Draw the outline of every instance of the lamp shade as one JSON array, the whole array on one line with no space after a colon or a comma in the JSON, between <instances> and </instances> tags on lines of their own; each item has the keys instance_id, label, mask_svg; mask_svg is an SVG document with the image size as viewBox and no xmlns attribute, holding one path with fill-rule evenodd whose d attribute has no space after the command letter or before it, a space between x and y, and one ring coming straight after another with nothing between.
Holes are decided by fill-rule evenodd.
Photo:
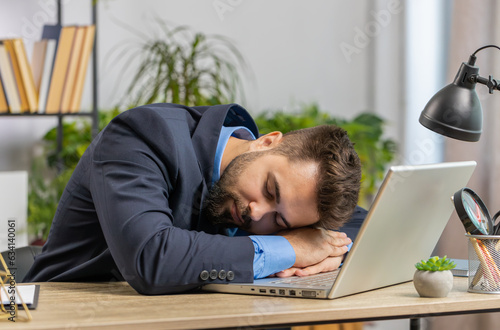
<instances>
[{"instance_id":1,"label":"lamp shade","mask_svg":"<svg viewBox=\"0 0 500 330\"><path fill-rule=\"evenodd\" d=\"M453 82L443 88L432 97L425 107L420 116L419 121L423 126L437 133L453 138L461 140L474 142L479 140L482 130L482 109L475 88L476 83L470 79L470 75L477 75L479 70L477 67L470 65L463 62Z\"/></svg>"}]
</instances>

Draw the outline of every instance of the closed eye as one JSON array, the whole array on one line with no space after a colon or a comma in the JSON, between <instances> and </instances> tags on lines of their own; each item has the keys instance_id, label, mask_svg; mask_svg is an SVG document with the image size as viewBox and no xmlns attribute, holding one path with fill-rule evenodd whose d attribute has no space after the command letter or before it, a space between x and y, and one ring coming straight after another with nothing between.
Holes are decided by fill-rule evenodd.
<instances>
[{"instance_id":1,"label":"closed eye","mask_svg":"<svg viewBox=\"0 0 500 330\"><path fill-rule=\"evenodd\" d=\"M278 212L274 212L274 219L273 219L276 226L280 227L284 227L283 226L279 224L278 219Z\"/></svg>"},{"instance_id":2,"label":"closed eye","mask_svg":"<svg viewBox=\"0 0 500 330\"><path fill-rule=\"evenodd\" d=\"M267 198L271 200L275 198L274 197L269 186L269 177L268 177L265 183L264 190L264 194L266 197Z\"/></svg>"}]
</instances>

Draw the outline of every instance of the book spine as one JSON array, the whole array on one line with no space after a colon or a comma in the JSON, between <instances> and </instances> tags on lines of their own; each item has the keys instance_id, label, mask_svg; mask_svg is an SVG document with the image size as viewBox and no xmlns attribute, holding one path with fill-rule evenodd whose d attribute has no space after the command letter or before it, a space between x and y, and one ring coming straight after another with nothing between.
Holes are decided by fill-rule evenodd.
<instances>
[{"instance_id":1,"label":"book spine","mask_svg":"<svg viewBox=\"0 0 500 330\"><path fill-rule=\"evenodd\" d=\"M81 53L83 45L85 31L84 27L81 26L76 28L75 35L72 46L71 53L69 61L68 66L61 102L61 112L69 112L70 105L74 90L76 76L78 67L81 57Z\"/></svg>"},{"instance_id":2,"label":"book spine","mask_svg":"<svg viewBox=\"0 0 500 330\"><path fill-rule=\"evenodd\" d=\"M47 47L48 40L44 40L36 41L34 45L33 50L31 61L31 68L35 85L36 92L39 96L40 91L40 87L42 78Z\"/></svg>"},{"instance_id":3,"label":"book spine","mask_svg":"<svg viewBox=\"0 0 500 330\"><path fill-rule=\"evenodd\" d=\"M90 57L94 45L95 35L95 28L94 24L89 26L85 27L85 33L82 50L81 58L78 66L78 70L75 79L75 83L72 100L69 108L70 112L78 112L81 105L81 100L83 92L84 84Z\"/></svg>"},{"instance_id":4,"label":"book spine","mask_svg":"<svg viewBox=\"0 0 500 330\"><path fill-rule=\"evenodd\" d=\"M56 58L54 64L46 106L45 113L59 113L61 110L61 106L62 94L66 77L75 31L75 26L68 26L62 28L57 48Z\"/></svg>"},{"instance_id":5,"label":"book spine","mask_svg":"<svg viewBox=\"0 0 500 330\"><path fill-rule=\"evenodd\" d=\"M24 84L24 88L26 95L28 106L29 111L32 113L38 111L38 98L32 72L31 67L29 63L24 45L22 39L14 39L12 42L17 56L20 73Z\"/></svg>"},{"instance_id":6,"label":"book spine","mask_svg":"<svg viewBox=\"0 0 500 330\"><path fill-rule=\"evenodd\" d=\"M14 77L19 95L20 101L20 111L25 112L29 110L28 102L25 89L24 90L24 85L18 62L18 58L14 49L13 40L4 40L4 44L8 54L14 75Z\"/></svg>"},{"instance_id":7,"label":"book spine","mask_svg":"<svg viewBox=\"0 0 500 330\"><path fill-rule=\"evenodd\" d=\"M5 93L4 86L2 79L2 75L0 71L0 113L8 113L8 105Z\"/></svg>"},{"instance_id":8,"label":"book spine","mask_svg":"<svg viewBox=\"0 0 500 330\"><path fill-rule=\"evenodd\" d=\"M47 40L47 45L44 64L43 65L43 69L40 86L39 97L39 113L45 113L47 99L50 85L50 81L52 74L55 55L56 51L57 41L58 40L51 39Z\"/></svg>"},{"instance_id":9,"label":"book spine","mask_svg":"<svg viewBox=\"0 0 500 330\"><path fill-rule=\"evenodd\" d=\"M5 43L0 44L0 71L1 73L8 105L11 113L21 113L21 108L20 97L18 93L13 70L7 51L5 47Z\"/></svg>"}]
</instances>

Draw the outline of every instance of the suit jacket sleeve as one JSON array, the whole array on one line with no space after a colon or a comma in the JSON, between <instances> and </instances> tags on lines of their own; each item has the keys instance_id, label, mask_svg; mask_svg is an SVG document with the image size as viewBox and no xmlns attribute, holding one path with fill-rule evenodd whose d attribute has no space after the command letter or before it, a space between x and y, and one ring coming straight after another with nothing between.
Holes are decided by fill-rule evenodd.
<instances>
[{"instance_id":1,"label":"suit jacket sleeve","mask_svg":"<svg viewBox=\"0 0 500 330\"><path fill-rule=\"evenodd\" d=\"M234 282L251 282L253 278L253 245L249 237L229 237L190 230L188 222L184 225L174 218L174 207L183 207L182 201L177 199L185 193L182 180L191 179L180 174L182 168L192 169L193 176L201 175L196 160L189 161L184 154L191 155L189 131L184 121L174 118L167 120L146 110L126 113L112 121L96 142L93 156L90 184L92 196L107 245L121 273L127 282L139 292L145 294L161 294L185 291L207 283L200 275L202 271L222 270L234 272ZM212 282L225 282L229 279L207 279ZM190 204L187 209L194 207Z\"/></svg>"}]
</instances>

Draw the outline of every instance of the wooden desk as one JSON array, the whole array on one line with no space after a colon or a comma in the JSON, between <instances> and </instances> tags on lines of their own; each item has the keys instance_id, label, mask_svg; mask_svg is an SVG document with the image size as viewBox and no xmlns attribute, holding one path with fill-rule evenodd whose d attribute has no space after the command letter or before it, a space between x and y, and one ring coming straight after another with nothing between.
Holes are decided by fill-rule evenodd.
<instances>
[{"instance_id":1,"label":"wooden desk","mask_svg":"<svg viewBox=\"0 0 500 330\"><path fill-rule=\"evenodd\" d=\"M455 278L454 289L447 298L419 298L411 282L333 300L315 300L307 299L207 293L154 296L144 296L137 294L127 283L41 283L41 288L38 308L32 311L33 320L29 322L0 322L0 329L84 329L89 328L118 329L136 329L140 328L155 329L243 328L261 326L292 325L418 317L494 311L500 311L500 295L492 294L475 294L466 292L467 278Z\"/></svg>"}]
</instances>

